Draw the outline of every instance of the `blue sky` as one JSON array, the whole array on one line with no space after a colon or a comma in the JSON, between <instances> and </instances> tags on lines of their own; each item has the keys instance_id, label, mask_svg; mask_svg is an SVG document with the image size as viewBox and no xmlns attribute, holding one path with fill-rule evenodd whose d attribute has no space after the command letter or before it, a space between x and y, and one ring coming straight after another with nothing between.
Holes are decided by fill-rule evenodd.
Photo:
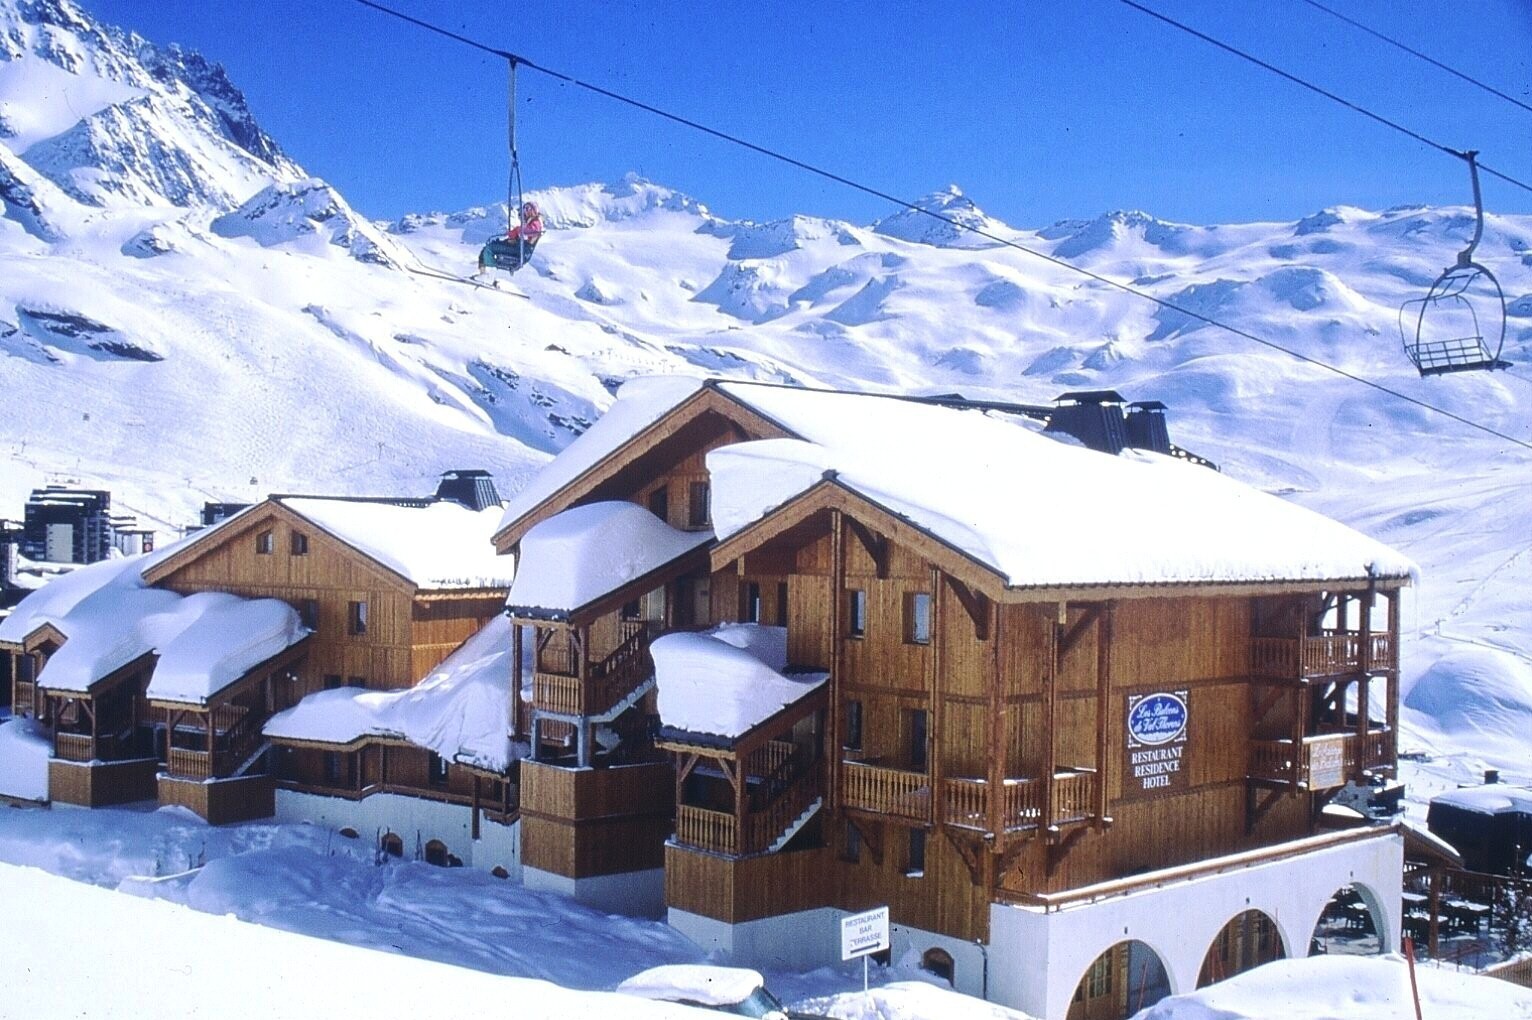
<instances>
[{"instance_id":1,"label":"blue sky","mask_svg":"<svg viewBox=\"0 0 1532 1020\"><path fill-rule=\"evenodd\" d=\"M393 0L393 5L562 70L911 198L955 182L990 213L1022 227L1128 207L1187 222L1290 219L1339 202L1369 207L1468 201L1467 175L1460 164L1110 0L922 3L776 0L681 3L668 0ZM357 208L374 217L473 205L501 198L506 175L504 63L342 0L270 0L262 4L172 0L81 0L97 16L163 43L182 42L225 64L269 132L310 171L335 183ZM869 222L889 211L880 202L523 70L518 132L527 187L617 179L630 170L694 195L724 216L764 219L800 212ZM1297 1L1145 0L1151 5L1452 146L1480 148L1486 163L1532 182L1532 115L1466 85ZM1326 2L1532 104L1532 4L1519 0ZM1532 194L1486 180L1486 204L1495 211L1532 212Z\"/></svg>"}]
</instances>

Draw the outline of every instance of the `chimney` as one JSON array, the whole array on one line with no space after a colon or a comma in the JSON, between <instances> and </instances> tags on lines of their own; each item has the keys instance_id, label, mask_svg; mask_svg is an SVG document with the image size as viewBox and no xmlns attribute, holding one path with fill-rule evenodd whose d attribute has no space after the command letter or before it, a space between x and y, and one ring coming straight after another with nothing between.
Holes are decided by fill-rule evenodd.
<instances>
[{"instance_id":1,"label":"chimney","mask_svg":"<svg viewBox=\"0 0 1532 1020\"><path fill-rule=\"evenodd\" d=\"M1056 398L1056 406L1050 416L1044 431L1065 433L1072 436L1089 449L1116 455L1129 445L1123 410L1124 398L1115 391L1109 390L1067 392Z\"/></svg>"},{"instance_id":2,"label":"chimney","mask_svg":"<svg viewBox=\"0 0 1532 1020\"><path fill-rule=\"evenodd\" d=\"M1498 769L1484 769L1484 785L1498 784L1500 776Z\"/></svg>"},{"instance_id":3,"label":"chimney","mask_svg":"<svg viewBox=\"0 0 1532 1020\"><path fill-rule=\"evenodd\" d=\"M472 510L477 511L502 504L491 474L483 470L472 469L447 471L442 475L434 498L439 501L454 501Z\"/></svg>"}]
</instances>

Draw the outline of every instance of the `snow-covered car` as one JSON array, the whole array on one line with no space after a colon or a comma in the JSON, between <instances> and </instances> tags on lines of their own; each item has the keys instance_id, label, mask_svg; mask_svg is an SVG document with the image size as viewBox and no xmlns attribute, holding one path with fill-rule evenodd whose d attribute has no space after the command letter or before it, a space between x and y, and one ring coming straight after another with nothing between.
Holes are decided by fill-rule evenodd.
<instances>
[{"instance_id":1,"label":"snow-covered car","mask_svg":"<svg viewBox=\"0 0 1532 1020\"><path fill-rule=\"evenodd\" d=\"M813 1015L788 1011L765 986L763 977L755 970L707 965L665 965L646 970L622 982L616 991L648 999L698 1007L732 1015L770 1020L807 1020Z\"/></svg>"}]
</instances>

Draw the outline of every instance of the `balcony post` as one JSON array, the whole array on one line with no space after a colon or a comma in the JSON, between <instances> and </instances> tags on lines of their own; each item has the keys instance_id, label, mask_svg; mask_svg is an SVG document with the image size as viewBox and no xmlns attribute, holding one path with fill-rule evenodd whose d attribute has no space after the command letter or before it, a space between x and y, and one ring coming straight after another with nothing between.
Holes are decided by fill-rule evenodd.
<instances>
[{"instance_id":1,"label":"balcony post","mask_svg":"<svg viewBox=\"0 0 1532 1020\"><path fill-rule=\"evenodd\" d=\"M999 602L990 601L990 666L988 707L989 711L987 798L987 830L997 838L1004 832L1001 792L1005 775L1004 732L1005 727L1003 690L1004 674L1001 648L1002 616Z\"/></svg>"},{"instance_id":2,"label":"balcony post","mask_svg":"<svg viewBox=\"0 0 1532 1020\"><path fill-rule=\"evenodd\" d=\"M1367 733L1370 728L1370 684L1372 663L1371 648L1371 615L1376 595L1376 580L1370 578L1366 594L1360 602L1358 628L1359 645L1358 656L1359 676L1357 733L1359 750L1357 771L1359 776L1365 767Z\"/></svg>"},{"instance_id":3,"label":"balcony post","mask_svg":"<svg viewBox=\"0 0 1532 1020\"><path fill-rule=\"evenodd\" d=\"M842 705L841 682L843 676L844 646L843 622L846 562L843 513L838 509L832 509L830 513L832 546L831 611L831 653L828 707L828 738L830 754L827 766L828 783L826 793L827 808L834 810L840 806L842 798L841 786L844 754L842 732Z\"/></svg>"},{"instance_id":4,"label":"balcony post","mask_svg":"<svg viewBox=\"0 0 1532 1020\"><path fill-rule=\"evenodd\" d=\"M1400 611L1400 589L1396 588L1388 594L1388 629L1391 653L1390 658L1391 667L1387 672L1386 718L1389 731L1387 757L1390 766L1397 768L1398 713L1399 709Z\"/></svg>"},{"instance_id":5,"label":"balcony post","mask_svg":"<svg viewBox=\"0 0 1532 1020\"><path fill-rule=\"evenodd\" d=\"M508 727L510 734L514 737L519 736L519 708L523 683L522 646L522 631L520 626L513 618L511 622L512 654L512 680Z\"/></svg>"},{"instance_id":6,"label":"balcony post","mask_svg":"<svg viewBox=\"0 0 1532 1020\"><path fill-rule=\"evenodd\" d=\"M1059 652L1059 631L1064 622L1056 619L1045 628L1045 646L1041 660L1043 664L1042 684L1043 688L1042 716L1043 746L1042 777L1042 822L1045 829L1051 828L1055 820L1055 776L1057 769L1055 732L1056 710L1056 680ZM1057 609L1059 618L1067 618L1067 604L1059 603Z\"/></svg>"},{"instance_id":7,"label":"balcony post","mask_svg":"<svg viewBox=\"0 0 1532 1020\"><path fill-rule=\"evenodd\" d=\"M928 734L927 771L930 793L933 825L945 821L945 803L943 786L942 741L943 724L942 699L938 689L940 673L942 602L941 577L938 569L932 566L928 573L931 592L929 642L925 648L928 686L928 716L930 723Z\"/></svg>"},{"instance_id":8,"label":"balcony post","mask_svg":"<svg viewBox=\"0 0 1532 1020\"><path fill-rule=\"evenodd\" d=\"M1114 601L1107 601L1101 607L1097 618L1098 674L1097 700L1096 793L1095 800L1096 822L1097 828L1104 827L1107 813L1107 798L1110 748L1109 741L1109 703L1111 699L1113 616L1115 605Z\"/></svg>"}]
</instances>

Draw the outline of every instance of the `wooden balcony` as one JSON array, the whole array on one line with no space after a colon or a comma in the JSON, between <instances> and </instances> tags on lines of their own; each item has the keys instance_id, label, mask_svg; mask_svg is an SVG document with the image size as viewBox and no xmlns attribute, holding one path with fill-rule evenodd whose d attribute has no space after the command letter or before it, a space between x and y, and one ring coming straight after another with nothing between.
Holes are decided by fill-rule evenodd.
<instances>
[{"instance_id":1,"label":"wooden balcony","mask_svg":"<svg viewBox=\"0 0 1532 1020\"><path fill-rule=\"evenodd\" d=\"M1316 678L1352 674L1368 670L1397 669L1397 656L1393 636L1387 633L1373 633L1364 640L1361 634L1346 632L1328 632L1322 635L1299 639L1263 637L1252 638L1251 671L1254 676L1275 679Z\"/></svg>"},{"instance_id":2,"label":"wooden balcony","mask_svg":"<svg viewBox=\"0 0 1532 1020\"><path fill-rule=\"evenodd\" d=\"M1332 789L1360 776L1363 771L1392 764L1392 734L1387 730L1371 730L1364 736L1353 733L1322 734L1306 737L1296 748L1292 740L1258 741L1253 744L1248 778L1265 782L1296 784L1299 788L1319 790Z\"/></svg>"},{"instance_id":3,"label":"wooden balcony","mask_svg":"<svg viewBox=\"0 0 1532 1020\"><path fill-rule=\"evenodd\" d=\"M988 781L981 778L953 777L944 779L940 821L944 824L959 829L982 833L990 833L990 787ZM1007 778L1001 785L1000 825L1003 833L1019 833L1039 828L1042 817L1042 783L1037 779Z\"/></svg>"},{"instance_id":4,"label":"wooden balcony","mask_svg":"<svg viewBox=\"0 0 1532 1020\"><path fill-rule=\"evenodd\" d=\"M1093 820L1096 816L1096 794L1099 777L1095 769L1075 768L1056 773L1053 779L1051 827L1070 825Z\"/></svg>"},{"instance_id":5,"label":"wooden balcony","mask_svg":"<svg viewBox=\"0 0 1532 1020\"><path fill-rule=\"evenodd\" d=\"M675 842L682 846L732 856L742 856L764 853L823 792L817 765L802 776L760 810L746 813L742 829L734 813L682 804L677 806Z\"/></svg>"},{"instance_id":6,"label":"wooden balcony","mask_svg":"<svg viewBox=\"0 0 1532 1020\"><path fill-rule=\"evenodd\" d=\"M929 776L925 773L902 770L864 762L844 761L841 770L841 805L844 809L863 811L924 824L932 822L932 801Z\"/></svg>"},{"instance_id":7,"label":"wooden balcony","mask_svg":"<svg viewBox=\"0 0 1532 1020\"><path fill-rule=\"evenodd\" d=\"M569 650L573 642L555 639L539 649L537 668L533 673L533 710L569 717L602 715L619 703L653 673L652 660L648 653L649 630L642 622L629 621L623 624L624 638L619 647L601 661L589 666L584 677L580 676L579 657Z\"/></svg>"}]
</instances>

